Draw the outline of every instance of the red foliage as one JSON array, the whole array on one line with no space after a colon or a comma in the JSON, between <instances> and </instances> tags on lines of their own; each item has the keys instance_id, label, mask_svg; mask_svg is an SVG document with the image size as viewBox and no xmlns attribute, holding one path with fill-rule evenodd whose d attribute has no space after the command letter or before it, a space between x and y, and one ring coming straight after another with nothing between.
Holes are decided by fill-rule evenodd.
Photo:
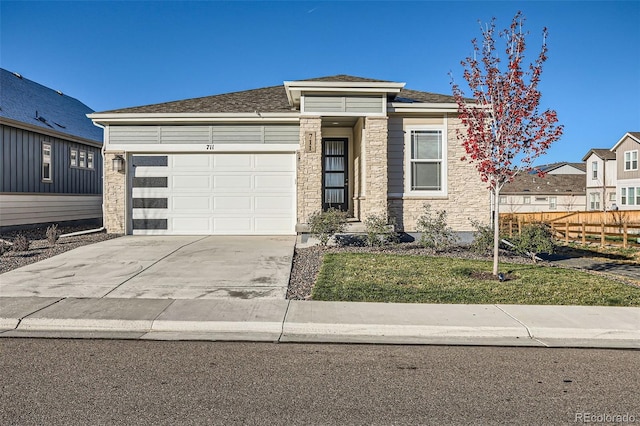
<instances>
[{"instance_id":1,"label":"red foliage","mask_svg":"<svg viewBox=\"0 0 640 426\"><path fill-rule=\"evenodd\" d=\"M499 36L506 41L506 58L508 63L504 72L499 69L501 60L496 51L494 36L495 32L495 18L482 30L483 40L481 46L476 39L472 40L474 55L461 62L464 69L463 75L471 90L473 101L466 99L460 87L452 81L452 91L458 105L459 115L467 131L458 131L458 139L462 142L467 154L462 160L474 163L482 179L497 194L504 184L512 180L517 172L530 169L533 161L545 152L562 135L563 125L557 125L557 114L554 110L538 111L541 94L538 89L543 65L547 58L547 29L543 28L543 44L537 59L523 72L523 65L526 35L523 31L524 18L519 11L515 16L509 28L499 32Z\"/></svg>"}]
</instances>

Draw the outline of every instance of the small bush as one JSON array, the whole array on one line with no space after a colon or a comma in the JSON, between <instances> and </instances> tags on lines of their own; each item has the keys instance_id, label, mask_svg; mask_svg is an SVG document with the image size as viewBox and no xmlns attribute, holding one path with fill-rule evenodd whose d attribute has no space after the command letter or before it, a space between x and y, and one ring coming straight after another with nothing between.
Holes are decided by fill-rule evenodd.
<instances>
[{"instance_id":1,"label":"small bush","mask_svg":"<svg viewBox=\"0 0 640 426\"><path fill-rule=\"evenodd\" d=\"M26 251L28 250L30 245L30 241L26 236L22 234L18 234L14 240L13 242L13 246L12 247L13 251L20 252Z\"/></svg>"},{"instance_id":2,"label":"small bush","mask_svg":"<svg viewBox=\"0 0 640 426\"><path fill-rule=\"evenodd\" d=\"M325 212L318 211L311 215L308 220L309 229L312 235L320 240L321 245L326 246L330 238L335 234L345 232L347 225L347 213L333 208Z\"/></svg>"},{"instance_id":3,"label":"small bush","mask_svg":"<svg viewBox=\"0 0 640 426\"><path fill-rule=\"evenodd\" d=\"M529 224L524 226L520 234L513 237L511 242L514 244L514 250L518 253L531 257L534 262L536 261L536 256L541 253L546 253L550 254L554 252L554 244L551 231L548 225L541 223L536 224Z\"/></svg>"},{"instance_id":4,"label":"small bush","mask_svg":"<svg viewBox=\"0 0 640 426\"><path fill-rule=\"evenodd\" d=\"M431 248L438 251L444 250L456 243L457 237L455 233L451 228L447 226L447 212L443 210L432 212L429 204L424 204L424 214L418 218L416 227L418 232L422 232L420 242L424 247Z\"/></svg>"},{"instance_id":5,"label":"small bush","mask_svg":"<svg viewBox=\"0 0 640 426\"><path fill-rule=\"evenodd\" d=\"M47 239L50 246L54 246L59 238L60 234L60 232L58 229L58 225L56 224L50 225L52 226L47 227L46 234Z\"/></svg>"},{"instance_id":6,"label":"small bush","mask_svg":"<svg viewBox=\"0 0 640 426\"><path fill-rule=\"evenodd\" d=\"M396 222L394 217L390 217L388 221L384 215L377 215L373 214L366 217L363 222L366 229L366 244L369 246L381 246L396 243L400 240L395 230L395 226Z\"/></svg>"},{"instance_id":7,"label":"small bush","mask_svg":"<svg viewBox=\"0 0 640 426\"><path fill-rule=\"evenodd\" d=\"M471 251L475 253L481 254L485 254L493 250L494 238L494 232L493 228L489 225L483 225L479 222L474 219L470 220L471 224L475 230L474 240L470 246Z\"/></svg>"}]
</instances>

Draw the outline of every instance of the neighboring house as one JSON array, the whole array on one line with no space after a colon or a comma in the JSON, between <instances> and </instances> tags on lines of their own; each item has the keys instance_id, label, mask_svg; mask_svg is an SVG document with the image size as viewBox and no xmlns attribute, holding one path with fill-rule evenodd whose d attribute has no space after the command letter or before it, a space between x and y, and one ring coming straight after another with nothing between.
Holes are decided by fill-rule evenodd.
<instances>
[{"instance_id":1,"label":"neighboring house","mask_svg":"<svg viewBox=\"0 0 640 426\"><path fill-rule=\"evenodd\" d=\"M585 173L586 167L584 163L558 162L534 167L534 170L530 173L535 174L539 171L550 174L557 174L584 175Z\"/></svg>"},{"instance_id":2,"label":"neighboring house","mask_svg":"<svg viewBox=\"0 0 640 426\"><path fill-rule=\"evenodd\" d=\"M455 231L472 231L471 218L487 224L489 217L489 192L472 165L461 161L465 151L456 137L456 131L461 125L453 97L406 89L402 83L340 75L307 80L287 81L282 85L200 98L94 113L89 118L105 128L105 225L110 233L146 234L292 234L305 231L310 214L331 208L345 210L356 222L371 215L394 216L399 230L414 231L426 203L434 210L445 209L448 213L449 224Z\"/></svg>"},{"instance_id":3,"label":"neighboring house","mask_svg":"<svg viewBox=\"0 0 640 426\"><path fill-rule=\"evenodd\" d=\"M565 211L578 211L584 209L585 201L585 182L584 169L577 163L556 163L555 165L539 166L535 168L545 171L546 175L542 178L536 173L524 173L516 175L513 181L505 185L500 194L500 213L519 213Z\"/></svg>"},{"instance_id":4,"label":"neighboring house","mask_svg":"<svg viewBox=\"0 0 640 426\"><path fill-rule=\"evenodd\" d=\"M616 202L616 154L608 149L592 149L582 158L586 165L586 210L593 211L615 210Z\"/></svg>"},{"instance_id":5,"label":"neighboring house","mask_svg":"<svg viewBox=\"0 0 640 426\"><path fill-rule=\"evenodd\" d=\"M102 159L101 152L103 132L85 116L93 111L78 100L29 80L15 73L0 68L0 151L2 166L0 173L0 227L59 222L102 218Z\"/></svg>"},{"instance_id":6,"label":"neighboring house","mask_svg":"<svg viewBox=\"0 0 640 426\"><path fill-rule=\"evenodd\" d=\"M610 149L615 156L616 160L616 165L614 169L617 174L616 184L617 202L617 207L621 210L640 210L640 173L639 162L640 140L640 132L628 132Z\"/></svg>"}]
</instances>

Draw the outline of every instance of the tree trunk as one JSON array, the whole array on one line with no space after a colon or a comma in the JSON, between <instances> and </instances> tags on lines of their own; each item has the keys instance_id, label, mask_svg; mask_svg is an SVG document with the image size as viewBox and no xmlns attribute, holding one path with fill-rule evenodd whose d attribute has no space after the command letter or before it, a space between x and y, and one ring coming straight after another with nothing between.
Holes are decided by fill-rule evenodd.
<instances>
[{"instance_id":1,"label":"tree trunk","mask_svg":"<svg viewBox=\"0 0 640 426\"><path fill-rule=\"evenodd\" d=\"M499 250L499 212L499 194L500 190L498 186L494 190L494 195L493 199L494 205L493 212L494 210L494 216L493 220L494 228L494 245L493 270L492 272L494 276L498 276Z\"/></svg>"}]
</instances>

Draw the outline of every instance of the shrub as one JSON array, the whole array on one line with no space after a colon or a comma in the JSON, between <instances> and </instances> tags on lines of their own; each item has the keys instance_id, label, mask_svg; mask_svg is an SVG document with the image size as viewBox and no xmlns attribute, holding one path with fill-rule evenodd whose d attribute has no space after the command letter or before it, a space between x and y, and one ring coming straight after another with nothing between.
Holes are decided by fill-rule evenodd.
<instances>
[{"instance_id":1,"label":"shrub","mask_svg":"<svg viewBox=\"0 0 640 426\"><path fill-rule=\"evenodd\" d=\"M537 254L542 253L552 254L554 250L554 245L551 231L548 225L541 223L529 224L524 226L520 234L513 237L511 242L514 244L514 250L518 253L529 256L535 263Z\"/></svg>"},{"instance_id":2,"label":"shrub","mask_svg":"<svg viewBox=\"0 0 640 426\"><path fill-rule=\"evenodd\" d=\"M46 236L50 246L54 246L59 238L60 234L60 232L58 229L58 225L56 224L52 224L54 225L48 226L46 232Z\"/></svg>"},{"instance_id":3,"label":"shrub","mask_svg":"<svg viewBox=\"0 0 640 426\"><path fill-rule=\"evenodd\" d=\"M483 225L479 222L474 219L470 220L471 224L475 230L474 239L470 247L471 251L480 254L484 254L492 251L494 242L494 232L493 228L489 225Z\"/></svg>"},{"instance_id":4,"label":"shrub","mask_svg":"<svg viewBox=\"0 0 640 426\"><path fill-rule=\"evenodd\" d=\"M369 246L381 246L398 242L399 240L397 233L395 231L395 226L396 222L394 217L390 217L388 221L384 215L377 215L373 214L366 217L363 222L366 229L366 244Z\"/></svg>"},{"instance_id":5,"label":"shrub","mask_svg":"<svg viewBox=\"0 0 640 426\"><path fill-rule=\"evenodd\" d=\"M308 222L309 228L312 235L320 240L321 245L326 246L330 238L337 233L341 233L345 231L347 226L347 213L333 208L325 212L318 211L314 213L309 217Z\"/></svg>"},{"instance_id":6,"label":"shrub","mask_svg":"<svg viewBox=\"0 0 640 426\"><path fill-rule=\"evenodd\" d=\"M18 234L14 240L13 242L13 246L12 247L13 251L20 252L26 251L28 250L30 245L30 241L26 236L22 234Z\"/></svg>"},{"instance_id":7,"label":"shrub","mask_svg":"<svg viewBox=\"0 0 640 426\"><path fill-rule=\"evenodd\" d=\"M424 204L424 214L418 218L416 228L418 232L422 232L420 242L424 247L431 248L435 250L444 250L456 243L457 237L455 233L451 228L447 226L447 212L443 210L432 212L429 204Z\"/></svg>"}]
</instances>

